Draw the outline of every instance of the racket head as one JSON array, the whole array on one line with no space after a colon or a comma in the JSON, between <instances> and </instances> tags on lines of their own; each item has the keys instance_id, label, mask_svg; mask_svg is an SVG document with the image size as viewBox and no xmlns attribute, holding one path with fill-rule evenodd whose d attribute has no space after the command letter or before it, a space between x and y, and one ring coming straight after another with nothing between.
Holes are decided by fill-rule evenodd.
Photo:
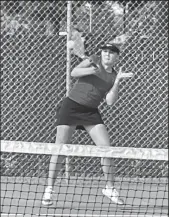
<instances>
[{"instance_id":1,"label":"racket head","mask_svg":"<svg viewBox=\"0 0 169 217\"><path fill-rule=\"evenodd\" d=\"M73 47L73 51L74 55L77 55L75 56L79 57L84 60L84 59L88 59L92 67L93 66L97 68L100 66L91 58L87 56L86 57L85 50L85 43L84 45L85 41L83 31L82 31L79 29L75 27L72 27L71 34L72 32L71 37L71 39L74 43Z\"/></svg>"},{"instance_id":2,"label":"racket head","mask_svg":"<svg viewBox=\"0 0 169 217\"><path fill-rule=\"evenodd\" d=\"M75 55L83 59L85 58L85 52L84 39L82 37L83 32L80 31L76 28L72 28L71 40L74 41L73 51L74 55Z\"/></svg>"}]
</instances>

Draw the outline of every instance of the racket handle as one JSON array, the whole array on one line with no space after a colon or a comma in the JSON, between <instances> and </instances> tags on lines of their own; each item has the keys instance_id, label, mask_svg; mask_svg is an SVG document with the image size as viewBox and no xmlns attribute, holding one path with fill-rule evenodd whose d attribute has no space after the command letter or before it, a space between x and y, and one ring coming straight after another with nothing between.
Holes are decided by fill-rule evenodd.
<instances>
[{"instance_id":1,"label":"racket handle","mask_svg":"<svg viewBox=\"0 0 169 217\"><path fill-rule=\"evenodd\" d=\"M93 61L90 57L86 56L84 56L83 60L84 60L88 59L90 62L92 67L93 66L97 68L99 68L99 66L95 63Z\"/></svg>"},{"instance_id":2,"label":"racket handle","mask_svg":"<svg viewBox=\"0 0 169 217\"><path fill-rule=\"evenodd\" d=\"M91 66L95 66L93 67L99 68L98 65L91 61Z\"/></svg>"},{"instance_id":3,"label":"racket handle","mask_svg":"<svg viewBox=\"0 0 169 217\"><path fill-rule=\"evenodd\" d=\"M89 60L92 66L97 67L95 68L99 68L99 65L98 65L94 62L93 61L90 57Z\"/></svg>"}]
</instances>

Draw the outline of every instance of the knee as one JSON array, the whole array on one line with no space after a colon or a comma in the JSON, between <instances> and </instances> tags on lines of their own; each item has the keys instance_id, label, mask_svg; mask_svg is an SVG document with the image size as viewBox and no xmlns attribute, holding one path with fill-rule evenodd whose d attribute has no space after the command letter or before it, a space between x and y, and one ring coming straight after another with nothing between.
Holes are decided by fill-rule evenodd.
<instances>
[{"instance_id":1,"label":"knee","mask_svg":"<svg viewBox=\"0 0 169 217\"><path fill-rule=\"evenodd\" d=\"M70 142L70 139L66 136L63 134L58 134L56 135L56 139L55 143L58 144L66 144Z\"/></svg>"},{"instance_id":2,"label":"knee","mask_svg":"<svg viewBox=\"0 0 169 217\"><path fill-rule=\"evenodd\" d=\"M64 125L63 126L59 126L57 127L56 142L54 143L61 144L65 144L69 143L75 127Z\"/></svg>"}]
</instances>

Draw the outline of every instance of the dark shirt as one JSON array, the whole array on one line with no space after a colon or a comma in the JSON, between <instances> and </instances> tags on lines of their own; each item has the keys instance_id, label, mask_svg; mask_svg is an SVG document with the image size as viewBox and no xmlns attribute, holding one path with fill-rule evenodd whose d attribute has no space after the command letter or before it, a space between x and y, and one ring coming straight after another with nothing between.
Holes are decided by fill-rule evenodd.
<instances>
[{"instance_id":1,"label":"dark shirt","mask_svg":"<svg viewBox=\"0 0 169 217\"><path fill-rule=\"evenodd\" d=\"M111 89L114 83L117 74L116 72L112 67L112 73L108 73L103 67L102 65L99 57L95 55L92 55L94 56L90 56L95 63L99 64L100 72L95 75L90 75L84 76L79 78L73 87L69 94L69 98L80 104L88 107L97 108L105 96L107 92Z\"/></svg>"}]
</instances>

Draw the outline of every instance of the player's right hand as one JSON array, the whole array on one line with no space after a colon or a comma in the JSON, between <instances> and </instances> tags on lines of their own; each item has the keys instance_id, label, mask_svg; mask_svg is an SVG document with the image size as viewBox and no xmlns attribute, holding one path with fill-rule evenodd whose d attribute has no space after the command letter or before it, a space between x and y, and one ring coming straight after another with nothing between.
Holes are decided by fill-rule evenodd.
<instances>
[{"instance_id":1,"label":"player's right hand","mask_svg":"<svg viewBox=\"0 0 169 217\"><path fill-rule=\"evenodd\" d=\"M91 70L91 74L98 74L100 71L98 67L94 65L90 65L92 66L89 68Z\"/></svg>"}]
</instances>

